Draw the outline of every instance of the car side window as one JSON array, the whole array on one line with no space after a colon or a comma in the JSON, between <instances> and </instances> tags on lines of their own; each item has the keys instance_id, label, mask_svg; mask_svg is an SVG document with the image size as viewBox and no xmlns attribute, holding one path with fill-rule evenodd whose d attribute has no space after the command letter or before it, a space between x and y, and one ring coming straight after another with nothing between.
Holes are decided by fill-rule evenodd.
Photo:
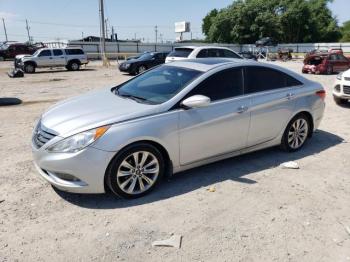
<instances>
[{"instance_id":1,"label":"car side window","mask_svg":"<svg viewBox=\"0 0 350 262\"><path fill-rule=\"evenodd\" d=\"M223 51L224 53L224 57L233 58L241 58L241 57L237 55L237 54L232 51L230 51L225 49Z\"/></svg>"},{"instance_id":2,"label":"car side window","mask_svg":"<svg viewBox=\"0 0 350 262\"><path fill-rule=\"evenodd\" d=\"M49 50L44 50L40 52L39 57L46 56L51 56L51 51Z\"/></svg>"},{"instance_id":3,"label":"car side window","mask_svg":"<svg viewBox=\"0 0 350 262\"><path fill-rule=\"evenodd\" d=\"M206 58L207 56L207 51L209 50L206 49L201 50L197 55L197 58Z\"/></svg>"},{"instance_id":4,"label":"car side window","mask_svg":"<svg viewBox=\"0 0 350 262\"><path fill-rule=\"evenodd\" d=\"M218 49L208 49L207 56L208 57L220 57L220 53Z\"/></svg>"},{"instance_id":5,"label":"car side window","mask_svg":"<svg viewBox=\"0 0 350 262\"><path fill-rule=\"evenodd\" d=\"M209 97L213 101L235 97L243 94L243 82L242 75L243 77L242 68L230 68L214 74L206 79L189 92L186 97L189 97L195 95L203 95Z\"/></svg>"},{"instance_id":6,"label":"car side window","mask_svg":"<svg viewBox=\"0 0 350 262\"><path fill-rule=\"evenodd\" d=\"M59 56L63 55L63 54L62 50L58 49L54 49L53 51L53 55L55 56Z\"/></svg>"},{"instance_id":7,"label":"car side window","mask_svg":"<svg viewBox=\"0 0 350 262\"><path fill-rule=\"evenodd\" d=\"M255 66L250 67L246 67L245 72L245 93L247 94L277 89L287 87L302 85L302 83L296 79L280 71L274 69L263 67Z\"/></svg>"},{"instance_id":8,"label":"car side window","mask_svg":"<svg viewBox=\"0 0 350 262\"><path fill-rule=\"evenodd\" d=\"M345 56L341 54L337 54L338 60L341 61L348 61L346 57Z\"/></svg>"},{"instance_id":9,"label":"car side window","mask_svg":"<svg viewBox=\"0 0 350 262\"><path fill-rule=\"evenodd\" d=\"M338 59L337 54L332 54L331 56L330 54L329 60L333 61L337 61Z\"/></svg>"}]
</instances>

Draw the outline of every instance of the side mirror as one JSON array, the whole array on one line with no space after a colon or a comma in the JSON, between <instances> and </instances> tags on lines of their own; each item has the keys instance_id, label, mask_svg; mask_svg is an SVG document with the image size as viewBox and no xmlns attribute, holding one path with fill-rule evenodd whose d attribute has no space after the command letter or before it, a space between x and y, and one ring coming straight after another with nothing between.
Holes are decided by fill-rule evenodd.
<instances>
[{"instance_id":1,"label":"side mirror","mask_svg":"<svg viewBox=\"0 0 350 262\"><path fill-rule=\"evenodd\" d=\"M182 101L181 104L185 109L195 108L199 108L208 106L209 105L211 101L210 98L202 95L194 95Z\"/></svg>"}]
</instances>

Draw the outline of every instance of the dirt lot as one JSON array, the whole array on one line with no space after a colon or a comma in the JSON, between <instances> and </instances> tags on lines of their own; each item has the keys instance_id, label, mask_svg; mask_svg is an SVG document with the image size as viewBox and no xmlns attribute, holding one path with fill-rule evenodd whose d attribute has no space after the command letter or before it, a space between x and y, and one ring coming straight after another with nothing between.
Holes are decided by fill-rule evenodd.
<instances>
[{"instance_id":1,"label":"dirt lot","mask_svg":"<svg viewBox=\"0 0 350 262\"><path fill-rule=\"evenodd\" d=\"M57 101L95 89L113 85L130 78L119 73L114 66L105 70L96 63L89 64L86 69L79 72L55 71L46 70L36 74L17 79L10 79L4 73L11 67L11 62L0 62L0 97L15 96L25 101L22 105L0 108L0 261L308 261L350 261L350 232L350 113L350 106L339 107L332 101L331 90L335 76L306 76L322 83L328 92L326 112L320 129L300 152L288 154L274 148L223 161L176 175L171 181L166 181L153 193L141 199L129 201L118 199L110 195L75 195L56 191L38 176L33 166L30 146L33 124L40 114ZM152 241L169 238L171 233L184 235L181 249L151 246ZM280 163L291 160L298 161L300 170L287 170L279 167ZM301 65L298 61L280 64L300 73ZM213 185L215 192L207 191Z\"/></svg>"}]
</instances>

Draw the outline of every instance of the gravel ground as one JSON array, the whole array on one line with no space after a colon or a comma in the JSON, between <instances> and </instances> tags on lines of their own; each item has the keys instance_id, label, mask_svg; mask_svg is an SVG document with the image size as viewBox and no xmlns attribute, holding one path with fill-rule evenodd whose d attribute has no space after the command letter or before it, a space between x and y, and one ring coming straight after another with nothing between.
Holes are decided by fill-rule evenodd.
<instances>
[{"instance_id":1,"label":"gravel ground","mask_svg":"<svg viewBox=\"0 0 350 262\"><path fill-rule=\"evenodd\" d=\"M110 195L76 195L56 191L38 176L33 166L30 145L34 121L49 107L56 102L91 90L113 85L128 80L129 76L119 73L114 66L104 70L98 62L90 63L85 69L78 72L68 72L64 70L42 70L38 73L15 79L8 78L4 73L9 70L12 62L0 62L0 97L14 96L24 100L22 105L0 108L0 261L350 261L350 144L350 131L349 106L338 107L332 100L331 91L335 76L306 76L323 84L328 93L325 115L320 128L300 152L289 154L273 148L234 158L191 170L177 175L170 181L166 181L152 194L137 200L122 200ZM183 235L182 248L151 247L152 241L169 238L172 233ZM300 170L281 169L279 164L293 160L300 164ZM281 65L300 72L301 62L288 62ZM215 188L214 192L207 191L209 187Z\"/></svg>"}]
</instances>

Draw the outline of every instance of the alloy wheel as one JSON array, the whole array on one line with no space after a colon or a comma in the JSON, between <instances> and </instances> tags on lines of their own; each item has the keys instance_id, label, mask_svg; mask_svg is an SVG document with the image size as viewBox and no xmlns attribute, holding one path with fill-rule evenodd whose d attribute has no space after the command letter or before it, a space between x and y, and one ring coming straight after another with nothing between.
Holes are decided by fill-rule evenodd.
<instances>
[{"instance_id":1,"label":"alloy wheel","mask_svg":"<svg viewBox=\"0 0 350 262\"><path fill-rule=\"evenodd\" d=\"M144 66L140 66L138 70L139 75L140 74L147 70L148 69Z\"/></svg>"},{"instance_id":2,"label":"alloy wheel","mask_svg":"<svg viewBox=\"0 0 350 262\"><path fill-rule=\"evenodd\" d=\"M138 151L129 155L123 160L119 166L117 173L117 183L120 189L124 192L131 195L140 194L150 189L154 185L157 180L160 170L160 165L158 160L152 153L145 151Z\"/></svg>"},{"instance_id":3,"label":"alloy wheel","mask_svg":"<svg viewBox=\"0 0 350 262\"><path fill-rule=\"evenodd\" d=\"M302 118L299 118L294 121L289 130L288 135L288 142L289 146L293 149L297 149L301 147L305 142L307 138L308 134L308 124L306 120Z\"/></svg>"}]
</instances>

